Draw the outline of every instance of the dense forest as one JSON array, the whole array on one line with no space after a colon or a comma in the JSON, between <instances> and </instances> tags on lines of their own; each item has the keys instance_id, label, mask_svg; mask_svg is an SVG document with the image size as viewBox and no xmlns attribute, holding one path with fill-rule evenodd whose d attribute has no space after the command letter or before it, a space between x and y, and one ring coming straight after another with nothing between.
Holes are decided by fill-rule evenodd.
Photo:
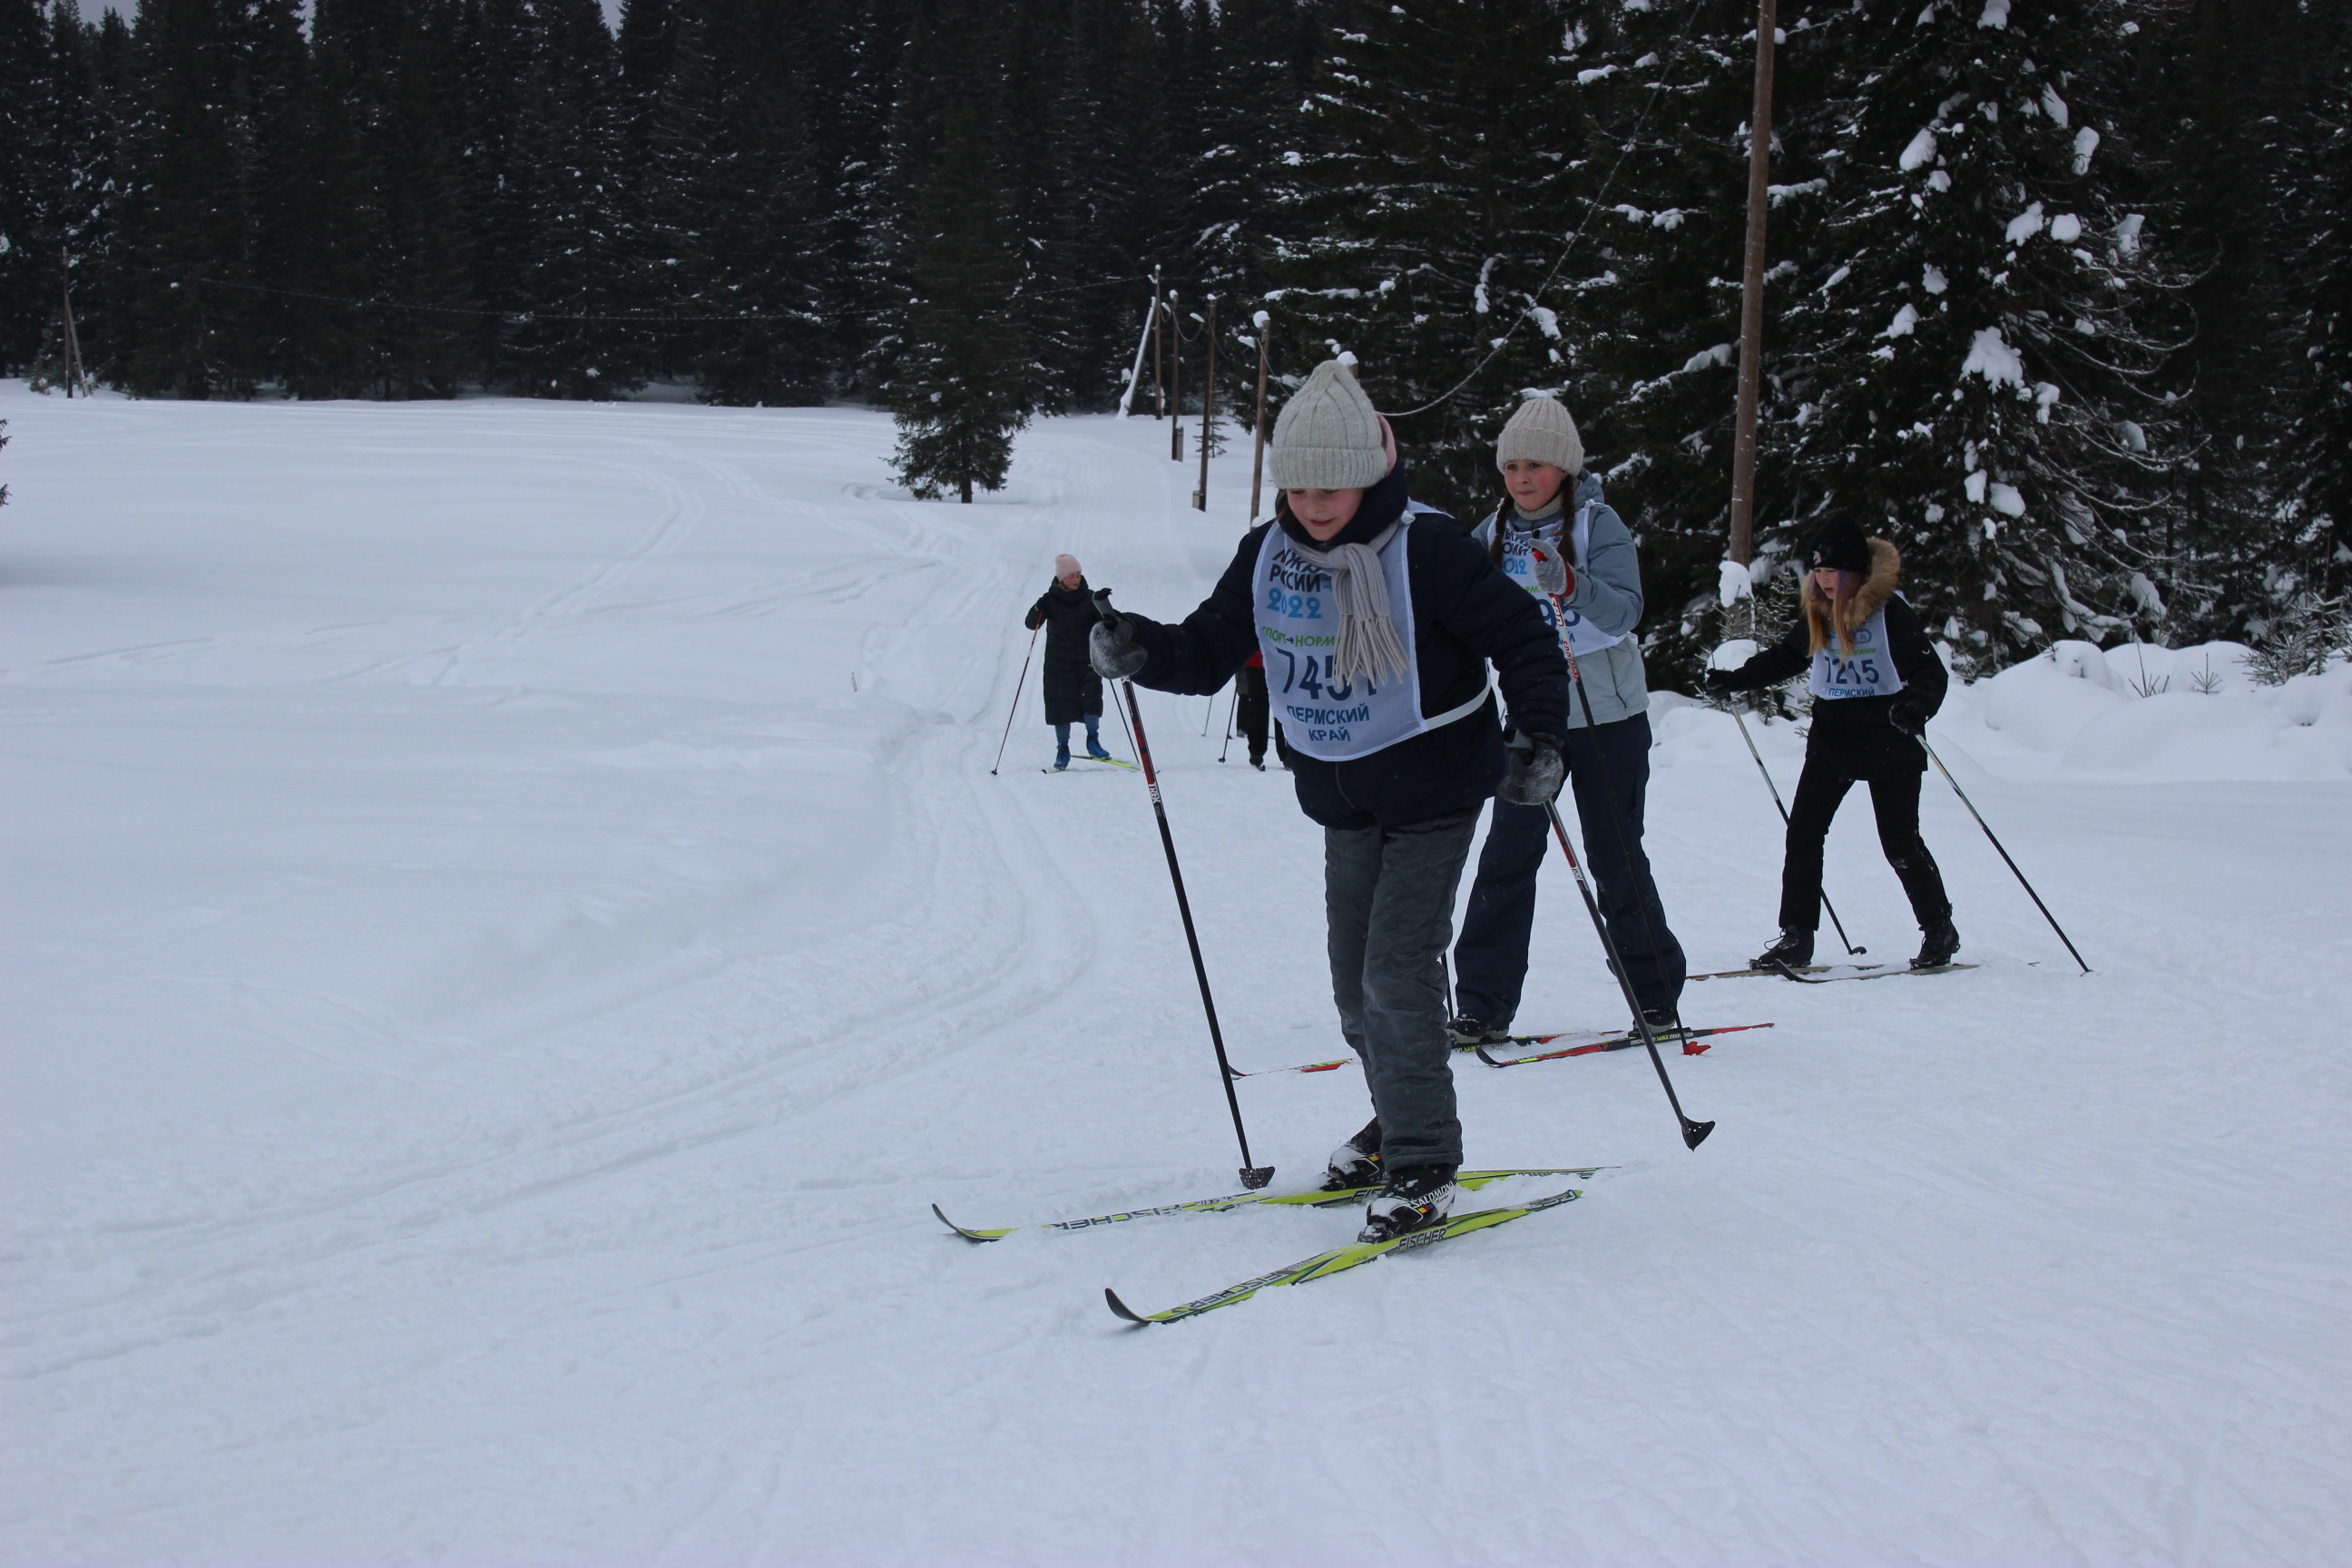
<instances>
[{"instance_id":1,"label":"dense forest","mask_svg":"<svg viewBox=\"0 0 2352 1568\"><path fill-rule=\"evenodd\" d=\"M625 0L615 30L593 0L147 0L131 16L0 0L0 374L60 379L68 286L81 356L100 381L147 397L446 397L479 387L548 398L614 398L666 380L715 404L782 405L860 398L898 411L912 447L1118 404L1157 279L1175 307L1156 357L1196 413L1214 299L1220 411L1250 409L1262 329L1277 390L1333 353L1352 353L1433 500L1465 510L1492 504L1491 437L1524 388L1557 390L1649 558L1647 637L1673 676L1710 639L1727 509L1756 11L1728 0ZM2326 641L2352 583L2352 40L2341 0L1782 0L1775 106L1756 579L1825 514L1852 512L1906 550L1909 591L1964 667L1997 668L2063 637Z\"/></svg>"}]
</instances>

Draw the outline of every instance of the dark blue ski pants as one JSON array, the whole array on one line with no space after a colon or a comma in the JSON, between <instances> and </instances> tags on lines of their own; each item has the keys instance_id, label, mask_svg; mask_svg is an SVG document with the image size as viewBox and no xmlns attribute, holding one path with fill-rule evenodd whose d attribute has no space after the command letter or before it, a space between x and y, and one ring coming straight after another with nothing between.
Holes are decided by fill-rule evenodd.
<instances>
[{"instance_id":1,"label":"dark blue ski pants","mask_svg":"<svg viewBox=\"0 0 2352 1568\"><path fill-rule=\"evenodd\" d=\"M1611 934L1626 963L1633 993L1643 1010L1674 1006L1687 977L1685 955L1667 922L1643 845L1651 732L1645 713L1607 724L1570 729L1565 752L1589 875ZM1497 798L1454 956L1456 1012L1497 1028L1516 1018L1528 967L1538 872L1547 858L1559 857L1544 808L1513 805ZM1614 785L1628 843L1621 849L1618 824L1603 789ZM1580 909L1564 916L1577 928L1571 945L1583 942L1590 921Z\"/></svg>"}]
</instances>

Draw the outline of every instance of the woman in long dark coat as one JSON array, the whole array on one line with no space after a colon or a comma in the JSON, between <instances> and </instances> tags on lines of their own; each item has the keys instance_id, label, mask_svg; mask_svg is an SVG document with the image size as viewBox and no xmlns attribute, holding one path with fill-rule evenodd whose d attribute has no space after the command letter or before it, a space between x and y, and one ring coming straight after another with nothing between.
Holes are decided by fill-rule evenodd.
<instances>
[{"instance_id":1,"label":"woman in long dark coat","mask_svg":"<svg viewBox=\"0 0 2352 1568\"><path fill-rule=\"evenodd\" d=\"M1088 634L1099 616L1092 595L1075 557L1065 552L1055 557L1056 580L1028 611L1024 626L1034 630L1042 624L1046 627L1046 648L1042 668L1046 722L1054 727L1058 745L1054 768L1066 769L1070 762L1069 728L1074 721L1086 725L1087 755L1097 760L1111 760L1100 742L1098 731L1103 705L1102 681L1088 660Z\"/></svg>"}]
</instances>

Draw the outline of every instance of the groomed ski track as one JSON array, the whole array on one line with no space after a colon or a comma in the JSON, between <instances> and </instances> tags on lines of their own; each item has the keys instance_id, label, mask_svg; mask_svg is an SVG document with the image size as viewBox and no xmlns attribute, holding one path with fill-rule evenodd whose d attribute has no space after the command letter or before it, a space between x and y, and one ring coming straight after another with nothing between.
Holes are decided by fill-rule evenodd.
<instances>
[{"instance_id":1,"label":"groomed ski track","mask_svg":"<svg viewBox=\"0 0 2352 1568\"><path fill-rule=\"evenodd\" d=\"M2084 979L1939 779L1923 809L1975 971L1921 985L1693 986L1690 1023L1777 1019L1738 1049L1668 1059L1686 1108L1718 1130L1686 1153L1642 1052L1456 1075L1475 1165L1611 1165L1563 1212L1136 1336L1101 1301L1176 1302L1346 1240L1349 1214L1269 1206L967 1246L928 1206L1007 1225L1232 1191L1237 1160L1141 779L1114 769L1050 781L1034 669L1000 776L989 776L1034 599L1059 549L1140 613L1186 611L1229 556L1246 508L1247 444L1219 462L1205 518L1150 421L1045 420L1021 435L1012 489L971 507L910 501L888 484L889 421L868 412L474 402L427 405L67 403L2 383L0 837L8 959L0 979L0 1293L7 1345L0 1559L31 1564L1187 1564L2316 1563L2352 1537L2351 784L2081 782L2036 770L1962 707L1934 738L2098 972ZM1278 773L1216 762L1226 701L1142 698L1229 1047L1244 1070L1331 1054L1318 841ZM1662 704L1649 847L1694 967L1732 968L1770 938L1780 825L1728 721ZM1239 1086L1255 1153L1294 1186L1367 1114L1354 1073L1265 1076ZM1608 1024L1617 1008L1570 882L1549 870L1525 1017ZM1858 795L1831 837L1830 886L1874 962L1915 940ZM1801 742L1758 729L1785 795Z\"/></svg>"}]
</instances>

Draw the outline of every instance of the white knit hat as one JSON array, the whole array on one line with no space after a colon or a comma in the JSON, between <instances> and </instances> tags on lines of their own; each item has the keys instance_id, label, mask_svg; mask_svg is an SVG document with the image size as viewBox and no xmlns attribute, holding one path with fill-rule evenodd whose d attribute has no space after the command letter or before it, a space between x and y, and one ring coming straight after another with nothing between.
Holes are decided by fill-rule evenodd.
<instances>
[{"instance_id":1,"label":"white knit hat","mask_svg":"<svg viewBox=\"0 0 2352 1568\"><path fill-rule=\"evenodd\" d=\"M1559 400L1547 395L1529 396L1509 418L1496 443L1496 468L1515 459L1546 462L1572 475L1581 472L1584 454L1580 437L1570 415Z\"/></svg>"},{"instance_id":2,"label":"white knit hat","mask_svg":"<svg viewBox=\"0 0 2352 1568\"><path fill-rule=\"evenodd\" d=\"M1381 418L1349 367L1338 360L1320 363L1282 410L1273 431L1269 468L1277 489L1355 489L1374 487L1386 478L1391 468Z\"/></svg>"}]
</instances>

